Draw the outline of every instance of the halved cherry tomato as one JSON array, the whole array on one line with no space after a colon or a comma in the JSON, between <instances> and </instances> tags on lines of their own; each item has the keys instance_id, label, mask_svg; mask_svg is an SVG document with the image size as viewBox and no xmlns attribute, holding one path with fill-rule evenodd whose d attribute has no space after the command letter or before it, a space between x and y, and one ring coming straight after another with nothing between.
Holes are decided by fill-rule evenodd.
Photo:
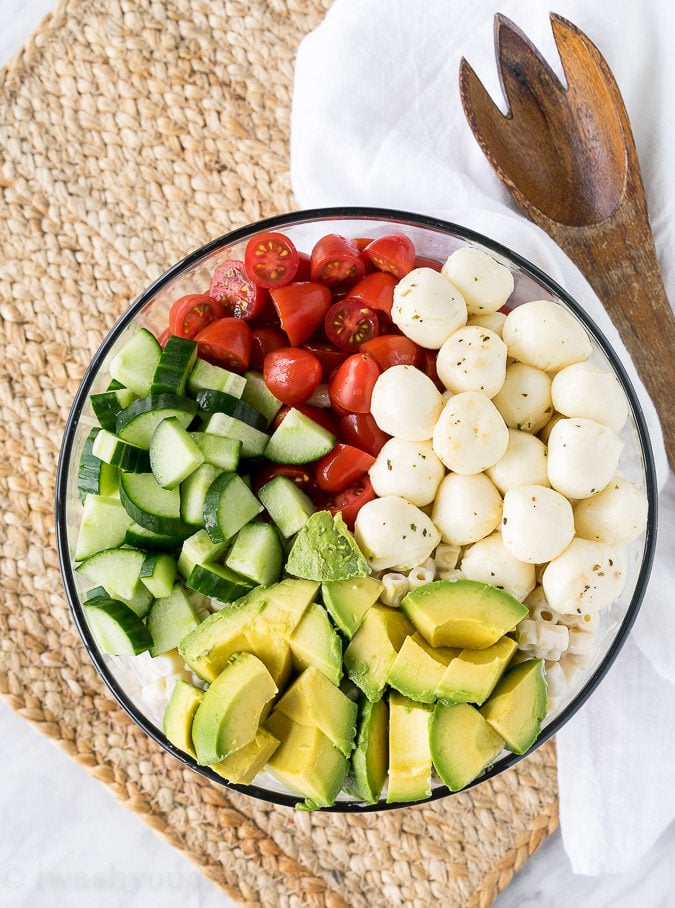
<instances>
[{"instance_id":1,"label":"halved cherry tomato","mask_svg":"<svg viewBox=\"0 0 675 908\"><path fill-rule=\"evenodd\" d=\"M320 361L312 354L302 348L284 347L271 351L265 358L263 368L263 376L268 389L282 402L291 406L305 402L314 392L322 380L323 372Z\"/></svg>"},{"instance_id":2,"label":"halved cherry tomato","mask_svg":"<svg viewBox=\"0 0 675 908\"><path fill-rule=\"evenodd\" d=\"M357 247L360 253L364 250L367 245L372 242L372 237L357 237L352 240Z\"/></svg>"},{"instance_id":3,"label":"halved cherry tomato","mask_svg":"<svg viewBox=\"0 0 675 908\"><path fill-rule=\"evenodd\" d=\"M209 362L237 372L242 372L247 369L250 361L251 347L251 330L246 322L234 317L225 317L212 322L199 332L195 339L198 345L198 355Z\"/></svg>"},{"instance_id":4,"label":"halved cherry tomato","mask_svg":"<svg viewBox=\"0 0 675 908\"><path fill-rule=\"evenodd\" d=\"M338 425L337 418L332 409L320 407L305 403L296 404L294 408L318 424L325 428L332 434L338 436ZM291 408L290 406L283 406L278 412L272 423L271 430L275 430L281 423Z\"/></svg>"},{"instance_id":5,"label":"halved cherry tomato","mask_svg":"<svg viewBox=\"0 0 675 908\"><path fill-rule=\"evenodd\" d=\"M373 456L352 446L341 443L337 443L332 450L318 461L315 470L316 482L322 490L332 494L342 492L368 471L375 461Z\"/></svg>"},{"instance_id":6,"label":"halved cherry tomato","mask_svg":"<svg viewBox=\"0 0 675 908\"><path fill-rule=\"evenodd\" d=\"M322 364L324 380L328 380L333 372L349 355L348 351L339 350L331 343L319 341L311 340L302 345L304 348L315 355Z\"/></svg>"},{"instance_id":7,"label":"halved cherry tomato","mask_svg":"<svg viewBox=\"0 0 675 908\"><path fill-rule=\"evenodd\" d=\"M339 410L360 413L369 413L373 388L381 370L375 359L367 354L358 353L351 356L340 365L331 378L329 385L329 391L331 402Z\"/></svg>"},{"instance_id":8,"label":"halved cherry tomato","mask_svg":"<svg viewBox=\"0 0 675 908\"><path fill-rule=\"evenodd\" d=\"M350 444L376 457L390 436L381 430L370 413L348 413L340 418L338 425L338 435L345 443Z\"/></svg>"},{"instance_id":9,"label":"halved cherry tomato","mask_svg":"<svg viewBox=\"0 0 675 908\"><path fill-rule=\"evenodd\" d=\"M272 463L266 463L252 474L252 489L255 494L264 485L277 476L284 476L290 479L304 491L315 501L320 491L312 474L303 466L284 465Z\"/></svg>"},{"instance_id":10,"label":"halved cherry tomato","mask_svg":"<svg viewBox=\"0 0 675 908\"><path fill-rule=\"evenodd\" d=\"M169 327L167 327L159 334L157 338L158 342L163 349L172 333Z\"/></svg>"},{"instance_id":11,"label":"halved cherry tomato","mask_svg":"<svg viewBox=\"0 0 675 908\"><path fill-rule=\"evenodd\" d=\"M418 367L420 362L422 352L420 347L404 335L395 335L391 334L379 336L367 341L360 346L360 352L367 353L375 359L382 371L396 365L410 365Z\"/></svg>"},{"instance_id":12,"label":"halved cherry tomato","mask_svg":"<svg viewBox=\"0 0 675 908\"><path fill-rule=\"evenodd\" d=\"M219 301L206 294L190 294L177 299L172 305L169 316L169 333L190 339L194 338L202 329L216 319L224 317L226 313Z\"/></svg>"},{"instance_id":13,"label":"halved cherry tomato","mask_svg":"<svg viewBox=\"0 0 675 908\"><path fill-rule=\"evenodd\" d=\"M379 270L393 274L398 279L403 277L413 269L415 261L415 246L410 238L402 234L394 233L374 239L363 251L363 256L370 261Z\"/></svg>"},{"instance_id":14,"label":"halved cherry tomato","mask_svg":"<svg viewBox=\"0 0 675 908\"><path fill-rule=\"evenodd\" d=\"M440 379L438 375L436 364L437 358L437 351L425 348L420 348L421 359L418 367L432 380L438 389L442 392L447 390Z\"/></svg>"},{"instance_id":15,"label":"halved cherry tomato","mask_svg":"<svg viewBox=\"0 0 675 908\"><path fill-rule=\"evenodd\" d=\"M381 271L375 271L368 274L349 291L349 298L360 300L363 304L376 309L390 315L393 302L393 293L397 280L392 274Z\"/></svg>"},{"instance_id":16,"label":"halved cherry tomato","mask_svg":"<svg viewBox=\"0 0 675 908\"><path fill-rule=\"evenodd\" d=\"M244 258L246 273L258 286L269 288L283 286L294 279L299 265L299 254L291 239L279 232L266 232L251 238L247 244Z\"/></svg>"},{"instance_id":17,"label":"halved cherry tomato","mask_svg":"<svg viewBox=\"0 0 675 908\"><path fill-rule=\"evenodd\" d=\"M272 289L270 293L281 322L281 326L288 336L292 346L299 346L310 337L320 327L331 304L331 294L326 286L313 282L295 282L281 287Z\"/></svg>"},{"instance_id":18,"label":"halved cherry tomato","mask_svg":"<svg viewBox=\"0 0 675 908\"><path fill-rule=\"evenodd\" d=\"M209 294L222 305L225 314L247 320L252 319L260 315L264 310L268 300L267 291L261 286L255 284L249 277L246 272L244 263L237 260L229 260L220 265L212 275Z\"/></svg>"},{"instance_id":19,"label":"halved cherry tomato","mask_svg":"<svg viewBox=\"0 0 675 908\"><path fill-rule=\"evenodd\" d=\"M425 267L431 268L439 273L442 269L442 263L438 262L437 260L421 256L416 256L414 266L415 269Z\"/></svg>"},{"instance_id":20,"label":"halved cherry tomato","mask_svg":"<svg viewBox=\"0 0 675 908\"><path fill-rule=\"evenodd\" d=\"M271 327L259 327L252 329L250 367L255 370L262 371L265 356L272 351L280 348L289 346L289 342L287 336L279 329Z\"/></svg>"},{"instance_id":21,"label":"halved cherry tomato","mask_svg":"<svg viewBox=\"0 0 675 908\"><path fill-rule=\"evenodd\" d=\"M349 529L353 529L356 517L362 506L376 497L372 484L368 476L364 475L353 485L345 490L334 495L326 503L324 507L333 514L340 512Z\"/></svg>"},{"instance_id":22,"label":"halved cherry tomato","mask_svg":"<svg viewBox=\"0 0 675 908\"><path fill-rule=\"evenodd\" d=\"M298 266L294 280L297 282L309 282L311 279L311 258L309 254L299 251L298 254L299 261Z\"/></svg>"},{"instance_id":23,"label":"halved cherry tomato","mask_svg":"<svg viewBox=\"0 0 675 908\"><path fill-rule=\"evenodd\" d=\"M376 311L349 297L332 305L326 314L324 321L324 329L328 340L340 349L350 352L355 352L362 343L378 335L379 331L379 324Z\"/></svg>"},{"instance_id":24,"label":"halved cherry tomato","mask_svg":"<svg viewBox=\"0 0 675 908\"><path fill-rule=\"evenodd\" d=\"M320 239L313 248L311 255L311 279L333 288L344 288L352 286L360 280L366 273L366 266L357 246L353 241L337 234L328 234Z\"/></svg>"}]
</instances>

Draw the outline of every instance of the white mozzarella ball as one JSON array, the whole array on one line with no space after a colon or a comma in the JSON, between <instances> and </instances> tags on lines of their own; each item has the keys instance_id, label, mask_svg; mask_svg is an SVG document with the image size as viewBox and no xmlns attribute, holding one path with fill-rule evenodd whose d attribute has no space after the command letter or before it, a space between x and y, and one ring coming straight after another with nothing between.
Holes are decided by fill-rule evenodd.
<instances>
[{"instance_id":1,"label":"white mozzarella ball","mask_svg":"<svg viewBox=\"0 0 675 908\"><path fill-rule=\"evenodd\" d=\"M502 336L508 347L509 355L522 362L546 371L557 371L573 363L587 360L592 352L591 342L585 330L572 314L560 305L548 300L536 300L519 305L508 314L504 324Z\"/></svg>"},{"instance_id":2,"label":"white mozzarella ball","mask_svg":"<svg viewBox=\"0 0 675 908\"><path fill-rule=\"evenodd\" d=\"M545 486L533 485L523 485L505 492L501 525L502 539L507 550L517 559L534 564L548 562L562 553L572 540L575 531L572 507L569 501L558 492Z\"/></svg>"},{"instance_id":3,"label":"white mozzarella ball","mask_svg":"<svg viewBox=\"0 0 675 908\"><path fill-rule=\"evenodd\" d=\"M498 531L473 544L466 550L461 563L461 570L468 579L486 583L503 589L522 602L533 589L535 585L535 565L517 560L505 547L500 533Z\"/></svg>"},{"instance_id":4,"label":"white mozzarella ball","mask_svg":"<svg viewBox=\"0 0 675 908\"><path fill-rule=\"evenodd\" d=\"M443 465L434 452L430 441L409 441L398 438L391 438L383 446L369 472L374 491L378 496L397 495L420 507L432 502L445 472Z\"/></svg>"},{"instance_id":5,"label":"white mozzarella ball","mask_svg":"<svg viewBox=\"0 0 675 908\"><path fill-rule=\"evenodd\" d=\"M493 401L508 427L535 433L545 426L550 419L553 409L551 399L551 379L543 370L518 362L514 362L507 367L504 382L499 392L494 396Z\"/></svg>"},{"instance_id":6,"label":"white mozzarella ball","mask_svg":"<svg viewBox=\"0 0 675 908\"><path fill-rule=\"evenodd\" d=\"M490 399L480 392L466 391L453 396L445 404L433 432L433 448L446 467L456 473L467 474L479 473L495 463L504 455L508 442L508 430L500 414Z\"/></svg>"},{"instance_id":7,"label":"white mozzarella ball","mask_svg":"<svg viewBox=\"0 0 675 908\"><path fill-rule=\"evenodd\" d=\"M453 333L441 347L437 355L436 366L439 377L447 389L455 393L470 390L480 391L491 398L500 390L504 382L506 370L506 346L497 334L488 329L475 326L464 326Z\"/></svg>"},{"instance_id":8,"label":"white mozzarella ball","mask_svg":"<svg viewBox=\"0 0 675 908\"><path fill-rule=\"evenodd\" d=\"M466 245L452 253L444 265L442 272L462 294L466 302L468 311L471 315L496 311L506 303L514 288L514 280L512 272L505 266L481 250Z\"/></svg>"},{"instance_id":9,"label":"white mozzarella ball","mask_svg":"<svg viewBox=\"0 0 675 908\"><path fill-rule=\"evenodd\" d=\"M408 570L421 564L429 557L440 540L440 534L429 517L417 507L399 496L391 495L375 499L363 505L357 515L354 528L355 539L368 561L372 569L376 571L393 569L397 571Z\"/></svg>"},{"instance_id":10,"label":"white mozzarella ball","mask_svg":"<svg viewBox=\"0 0 675 908\"><path fill-rule=\"evenodd\" d=\"M592 420L563 418L551 430L548 447L548 475L551 486L570 499L586 498L599 492L607 485L615 473L623 446L622 442L610 428Z\"/></svg>"},{"instance_id":11,"label":"white mozzarella ball","mask_svg":"<svg viewBox=\"0 0 675 908\"><path fill-rule=\"evenodd\" d=\"M501 338L504 324L506 317L505 313L498 311L497 312L487 313L471 316L467 321L467 325L472 325L486 328L494 332Z\"/></svg>"},{"instance_id":12,"label":"white mozzarella ball","mask_svg":"<svg viewBox=\"0 0 675 908\"><path fill-rule=\"evenodd\" d=\"M385 370L377 379L373 389L371 401L371 414L380 429L390 435L412 441L430 440L443 406L443 400L433 381L423 372L411 365L397 365Z\"/></svg>"},{"instance_id":13,"label":"white mozzarella ball","mask_svg":"<svg viewBox=\"0 0 675 908\"><path fill-rule=\"evenodd\" d=\"M487 474L500 492L504 493L509 489L526 484L549 486L547 467L547 452L545 444L538 438L528 432L521 431L514 429L509 429L508 445L504 454L500 460L487 470Z\"/></svg>"},{"instance_id":14,"label":"white mozzarella ball","mask_svg":"<svg viewBox=\"0 0 675 908\"><path fill-rule=\"evenodd\" d=\"M626 396L615 375L590 363L584 362L567 366L555 375L551 388L552 399L555 410L568 417L585 417L607 425L615 431L620 432L628 418L628 404Z\"/></svg>"},{"instance_id":15,"label":"white mozzarella ball","mask_svg":"<svg viewBox=\"0 0 675 908\"><path fill-rule=\"evenodd\" d=\"M554 412L551 418L541 430L537 433L537 437L546 445L547 445L552 430L555 424L560 420L564 418L562 414Z\"/></svg>"},{"instance_id":16,"label":"white mozzarella ball","mask_svg":"<svg viewBox=\"0 0 675 908\"><path fill-rule=\"evenodd\" d=\"M502 500L498 490L484 473L465 475L450 473L445 476L438 489L431 518L440 531L444 542L461 546L476 542L491 533L498 525L501 516Z\"/></svg>"},{"instance_id":17,"label":"white mozzarella ball","mask_svg":"<svg viewBox=\"0 0 675 908\"><path fill-rule=\"evenodd\" d=\"M621 594L625 581L624 555L622 550L602 543L575 537L565 551L547 565L542 577L542 583L547 600L553 609L563 615L580 614L594 614L611 605Z\"/></svg>"},{"instance_id":18,"label":"white mozzarella ball","mask_svg":"<svg viewBox=\"0 0 675 908\"><path fill-rule=\"evenodd\" d=\"M579 501L574 508L576 533L583 538L613 544L618 544L635 540L646 529L648 514L648 502L646 494L634 483L618 475L613 477L606 487L596 495Z\"/></svg>"},{"instance_id":19,"label":"white mozzarella ball","mask_svg":"<svg viewBox=\"0 0 675 908\"><path fill-rule=\"evenodd\" d=\"M433 269L424 267L415 269L402 278L395 287L391 315L392 320L404 334L421 346L432 349L438 349L453 332L466 323L467 315L466 303L460 292L444 276Z\"/></svg>"}]
</instances>

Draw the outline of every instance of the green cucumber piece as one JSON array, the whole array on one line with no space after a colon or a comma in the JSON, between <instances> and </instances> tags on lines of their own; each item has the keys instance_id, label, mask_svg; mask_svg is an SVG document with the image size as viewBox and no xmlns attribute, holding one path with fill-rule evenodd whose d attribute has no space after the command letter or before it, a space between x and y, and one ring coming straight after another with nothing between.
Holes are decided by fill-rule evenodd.
<instances>
[{"instance_id":1,"label":"green cucumber piece","mask_svg":"<svg viewBox=\"0 0 675 908\"><path fill-rule=\"evenodd\" d=\"M125 603L112 598L98 597L87 600L83 605L85 616L101 650L109 655L137 655L150 649L153 643L151 635L142 620Z\"/></svg>"},{"instance_id":2,"label":"green cucumber piece","mask_svg":"<svg viewBox=\"0 0 675 908\"><path fill-rule=\"evenodd\" d=\"M287 477L279 475L275 477L258 490L258 497L283 536L288 539L300 530L305 524L311 515L317 510L315 505L306 493Z\"/></svg>"},{"instance_id":3,"label":"green cucumber piece","mask_svg":"<svg viewBox=\"0 0 675 908\"><path fill-rule=\"evenodd\" d=\"M184 541L178 560L178 571L184 579L188 578L195 564L204 564L217 561L226 553L228 542L213 543L206 531L203 527Z\"/></svg>"},{"instance_id":4,"label":"green cucumber piece","mask_svg":"<svg viewBox=\"0 0 675 908\"><path fill-rule=\"evenodd\" d=\"M281 578L284 556L284 551L278 531L272 524L252 520L240 530L225 561L226 566L257 584L267 586L277 582Z\"/></svg>"},{"instance_id":5,"label":"green cucumber piece","mask_svg":"<svg viewBox=\"0 0 675 908\"><path fill-rule=\"evenodd\" d=\"M168 339L161 354L155 371L150 389L150 394L173 393L180 395L185 395L188 378L197 358L197 345L195 341L172 334Z\"/></svg>"},{"instance_id":6,"label":"green cucumber piece","mask_svg":"<svg viewBox=\"0 0 675 908\"><path fill-rule=\"evenodd\" d=\"M150 551L173 551L180 547L185 538L192 533L193 528L186 526L181 534L166 534L154 532L133 521L126 531L125 543L137 548Z\"/></svg>"},{"instance_id":7,"label":"green cucumber piece","mask_svg":"<svg viewBox=\"0 0 675 908\"><path fill-rule=\"evenodd\" d=\"M82 500L86 494L94 494L103 497L112 497L118 493L118 478L119 474L117 468L105 463L93 454L93 447L96 437L102 430L98 427L94 427L89 433L84 443L78 469L78 495Z\"/></svg>"},{"instance_id":8,"label":"green cucumber piece","mask_svg":"<svg viewBox=\"0 0 675 908\"><path fill-rule=\"evenodd\" d=\"M112 548L99 551L81 563L76 570L97 585L103 586L112 598L119 599L140 617L145 617L154 597L140 580L140 571L145 558L145 553L132 548Z\"/></svg>"},{"instance_id":9,"label":"green cucumber piece","mask_svg":"<svg viewBox=\"0 0 675 908\"><path fill-rule=\"evenodd\" d=\"M136 395L130 388L119 388L90 395L90 401L94 412L102 428L114 432L116 428L116 414L131 404L136 399Z\"/></svg>"},{"instance_id":10,"label":"green cucumber piece","mask_svg":"<svg viewBox=\"0 0 675 908\"><path fill-rule=\"evenodd\" d=\"M248 593L252 587L251 582L223 565L211 564L195 564L186 582L187 586L195 591L228 603L240 598Z\"/></svg>"},{"instance_id":11,"label":"green cucumber piece","mask_svg":"<svg viewBox=\"0 0 675 908\"><path fill-rule=\"evenodd\" d=\"M243 376L207 362L199 357L194 365L187 382L187 391L193 398L201 389L210 389L227 393L240 399L245 388L246 380Z\"/></svg>"},{"instance_id":12,"label":"green cucumber piece","mask_svg":"<svg viewBox=\"0 0 675 908\"><path fill-rule=\"evenodd\" d=\"M212 434L240 440L242 445L241 450L241 457L258 457L264 453L269 441L269 435L232 416L219 412L211 415L205 426L205 431Z\"/></svg>"},{"instance_id":13,"label":"green cucumber piece","mask_svg":"<svg viewBox=\"0 0 675 908\"><path fill-rule=\"evenodd\" d=\"M139 575L141 581L156 599L169 596L173 588L176 577L177 567L176 559L167 552L154 552L145 556Z\"/></svg>"},{"instance_id":14,"label":"green cucumber piece","mask_svg":"<svg viewBox=\"0 0 675 908\"><path fill-rule=\"evenodd\" d=\"M282 406L282 402L270 391L265 382L263 376L260 372L252 371L247 371L244 376L246 383L243 392L241 396L244 401L249 404L264 416L268 424L272 421Z\"/></svg>"},{"instance_id":15,"label":"green cucumber piece","mask_svg":"<svg viewBox=\"0 0 675 908\"><path fill-rule=\"evenodd\" d=\"M335 436L325 428L312 420L295 408L291 408L281 423L271 436L264 453L266 459L283 464L301 464L316 460L329 452L335 444Z\"/></svg>"},{"instance_id":16,"label":"green cucumber piece","mask_svg":"<svg viewBox=\"0 0 675 908\"><path fill-rule=\"evenodd\" d=\"M263 430L267 427L267 420L261 413L244 401L227 393L211 389L202 389L195 394L195 399L201 412L208 414L219 413L224 413L242 421L255 428Z\"/></svg>"},{"instance_id":17,"label":"green cucumber piece","mask_svg":"<svg viewBox=\"0 0 675 908\"><path fill-rule=\"evenodd\" d=\"M91 599L100 598L110 598L105 588L101 586L97 586L90 589L85 594L87 600Z\"/></svg>"},{"instance_id":18,"label":"green cucumber piece","mask_svg":"<svg viewBox=\"0 0 675 908\"><path fill-rule=\"evenodd\" d=\"M74 560L83 561L102 550L121 546L126 541L126 533L132 521L118 498L106 498L89 494L85 498L83 504L83 510L74 553Z\"/></svg>"},{"instance_id":19,"label":"green cucumber piece","mask_svg":"<svg viewBox=\"0 0 675 908\"><path fill-rule=\"evenodd\" d=\"M204 502L204 525L213 542L223 542L232 538L246 524L257 516L264 508L239 475L235 473L221 473L213 482L207 491Z\"/></svg>"},{"instance_id":20,"label":"green cucumber piece","mask_svg":"<svg viewBox=\"0 0 675 908\"><path fill-rule=\"evenodd\" d=\"M217 467L226 472L234 472L238 469L242 444L240 440L205 432L190 432L192 439L201 452L205 462Z\"/></svg>"},{"instance_id":21,"label":"green cucumber piece","mask_svg":"<svg viewBox=\"0 0 675 908\"><path fill-rule=\"evenodd\" d=\"M127 407L117 414L116 423L117 434L126 441L145 449L149 448L153 432L159 423L166 418L175 417L186 429L197 412L197 403L189 398L169 393L164 394L149 395L134 401Z\"/></svg>"},{"instance_id":22,"label":"green cucumber piece","mask_svg":"<svg viewBox=\"0 0 675 908\"><path fill-rule=\"evenodd\" d=\"M147 627L152 637L151 656L157 656L175 649L181 641L200 624L198 614L187 592L181 583L177 583L172 586L170 594L156 599L148 613L147 622Z\"/></svg>"},{"instance_id":23,"label":"green cucumber piece","mask_svg":"<svg viewBox=\"0 0 675 908\"><path fill-rule=\"evenodd\" d=\"M160 422L154 430L149 447L149 457L151 470L159 485L166 489L173 489L193 473L205 461L202 453L180 421L174 417L168 417Z\"/></svg>"},{"instance_id":24,"label":"green cucumber piece","mask_svg":"<svg viewBox=\"0 0 675 908\"><path fill-rule=\"evenodd\" d=\"M147 472L150 467L150 462L148 451L124 440L115 434L103 428L96 436L93 443L92 453L102 461L124 472Z\"/></svg>"},{"instance_id":25,"label":"green cucumber piece","mask_svg":"<svg viewBox=\"0 0 675 908\"><path fill-rule=\"evenodd\" d=\"M127 340L111 360L109 369L111 377L141 397L149 394L155 371L159 362L162 350L160 345L152 333L146 329L141 328Z\"/></svg>"},{"instance_id":26,"label":"green cucumber piece","mask_svg":"<svg viewBox=\"0 0 675 908\"><path fill-rule=\"evenodd\" d=\"M184 480L180 487L181 505L181 516L185 523L193 526L204 527L204 507L206 495L211 485L222 472L218 467L208 463L203 463L189 476Z\"/></svg>"},{"instance_id":27,"label":"green cucumber piece","mask_svg":"<svg viewBox=\"0 0 675 908\"><path fill-rule=\"evenodd\" d=\"M122 473L120 477L120 499L127 512L134 521L152 532L170 536L186 538L193 531L181 519L181 502L179 489L163 489L157 482L152 473Z\"/></svg>"}]
</instances>

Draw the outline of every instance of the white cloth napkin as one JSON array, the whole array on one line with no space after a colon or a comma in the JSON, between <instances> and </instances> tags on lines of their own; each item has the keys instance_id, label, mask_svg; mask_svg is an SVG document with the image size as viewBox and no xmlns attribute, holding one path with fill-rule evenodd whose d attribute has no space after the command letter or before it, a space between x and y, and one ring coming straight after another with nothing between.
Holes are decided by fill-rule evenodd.
<instances>
[{"instance_id":1,"label":"white cloth napkin","mask_svg":"<svg viewBox=\"0 0 675 908\"><path fill-rule=\"evenodd\" d=\"M464 118L458 91L458 66L465 55L500 107L504 109L494 56L492 19L498 10L513 20L533 41L559 75L563 75L549 23L549 0L478 0L461 4L443 0L336 0L321 25L301 43L296 62L291 137L291 181L300 206L377 205L432 214L474 229L512 248L547 272L578 298L622 357L643 404L651 433L661 491L658 552L650 585L631 637L599 689L557 736L562 837L575 873L621 872L639 860L675 816L675 611L670 600L675 584L675 480L669 472L656 414L609 319L584 278L552 241L520 214L479 149ZM675 185L672 175L675 158L675 61L671 46L675 30L675 6L668 0L615 0L610 9L582 0L559 0L554 9L584 30L603 53L618 80L634 129L660 261L670 299L675 302Z\"/></svg>"}]
</instances>

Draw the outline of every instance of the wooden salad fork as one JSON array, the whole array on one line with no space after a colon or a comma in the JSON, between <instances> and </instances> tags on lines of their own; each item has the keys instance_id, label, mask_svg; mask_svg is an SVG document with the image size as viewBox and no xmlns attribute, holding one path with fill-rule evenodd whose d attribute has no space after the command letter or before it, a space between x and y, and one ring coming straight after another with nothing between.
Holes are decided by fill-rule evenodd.
<instances>
[{"instance_id":1,"label":"wooden salad fork","mask_svg":"<svg viewBox=\"0 0 675 908\"><path fill-rule=\"evenodd\" d=\"M609 66L589 38L572 23L551 12L551 25L568 87L564 87L540 53L520 29L500 13L495 18L495 48L501 85L509 110L503 115L465 59L460 64L460 95L467 120L483 152L524 213L554 239L585 276L612 318L660 415L670 465L675 467L675 318L664 289L648 217L643 184L634 139L622 97Z\"/></svg>"}]
</instances>

